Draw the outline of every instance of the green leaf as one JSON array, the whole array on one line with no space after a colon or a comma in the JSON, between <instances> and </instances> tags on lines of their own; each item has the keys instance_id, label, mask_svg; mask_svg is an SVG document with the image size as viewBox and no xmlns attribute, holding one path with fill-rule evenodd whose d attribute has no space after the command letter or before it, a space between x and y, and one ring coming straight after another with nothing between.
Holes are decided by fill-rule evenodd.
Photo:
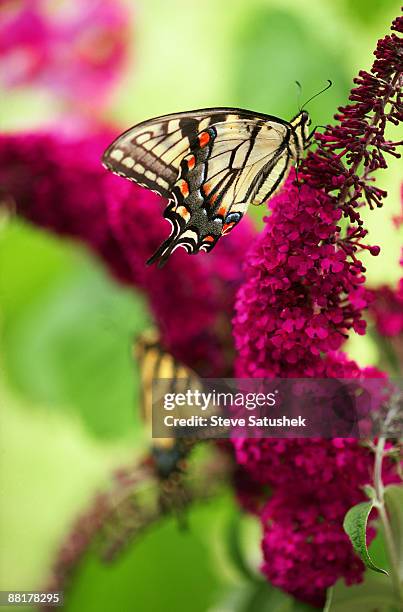
<instances>
[{"instance_id":1,"label":"green leaf","mask_svg":"<svg viewBox=\"0 0 403 612\"><path fill-rule=\"evenodd\" d=\"M369 554L366 542L366 531L368 518L373 506L373 502L363 502L351 508L347 513L344 519L343 528L349 537L354 548L368 568L372 569L373 571L388 575L387 571L376 566L373 562Z\"/></svg>"},{"instance_id":2,"label":"green leaf","mask_svg":"<svg viewBox=\"0 0 403 612\"><path fill-rule=\"evenodd\" d=\"M374 500L376 495L376 493L374 487L368 484L366 485L364 485L363 489L369 500Z\"/></svg>"},{"instance_id":3,"label":"green leaf","mask_svg":"<svg viewBox=\"0 0 403 612\"><path fill-rule=\"evenodd\" d=\"M346 586L342 580L332 588L331 600L327 602L324 612L390 612L398 608L391 581L377 574L371 572L366 574L366 578L364 582L358 585L350 586Z\"/></svg>"},{"instance_id":4,"label":"green leaf","mask_svg":"<svg viewBox=\"0 0 403 612\"><path fill-rule=\"evenodd\" d=\"M400 485L390 485L385 488L384 494L385 504L389 517L398 559L398 571L400 579L403 580L403 487Z\"/></svg>"}]
</instances>

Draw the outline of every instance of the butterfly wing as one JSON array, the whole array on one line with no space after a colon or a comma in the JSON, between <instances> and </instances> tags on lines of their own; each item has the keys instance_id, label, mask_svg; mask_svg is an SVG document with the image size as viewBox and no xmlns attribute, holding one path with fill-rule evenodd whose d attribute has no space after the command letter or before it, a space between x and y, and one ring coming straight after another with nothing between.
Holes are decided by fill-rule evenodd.
<instances>
[{"instance_id":1,"label":"butterfly wing","mask_svg":"<svg viewBox=\"0 0 403 612\"><path fill-rule=\"evenodd\" d=\"M203 110L172 114L159 117L142 122L123 133L106 149L102 159L104 166L113 172L146 187L164 197L168 199L172 198L172 189L178 177L181 160L194 144L199 130L207 126L213 121L218 121L225 118L225 109L203 109Z\"/></svg>"},{"instance_id":2,"label":"butterfly wing","mask_svg":"<svg viewBox=\"0 0 403 612\"><path fill-rule=\"evenodd\" d=\"M163 214L172 224L172 233L147 263L159 262L162 266L177 247L182 246L190 253L211 250L221 236L227 234L241 219L250 203L261 204L279 186L284 178L292 157L289 146L291 129L290 124L278 118L239 109L221 108L169 115L141 123L119 137L105 152L103 162L107 168L148 188L171 200Z\"/></svg>"}]
</instances>

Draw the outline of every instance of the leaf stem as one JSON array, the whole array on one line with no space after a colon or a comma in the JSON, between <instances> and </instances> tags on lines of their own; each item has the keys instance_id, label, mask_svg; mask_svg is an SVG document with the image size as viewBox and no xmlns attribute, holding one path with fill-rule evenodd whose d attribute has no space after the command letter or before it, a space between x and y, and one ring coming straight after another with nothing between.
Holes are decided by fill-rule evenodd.
<instances>
[{"instance_id":1,"label":"leaf stem","mask_svg":"<svg viewBox=\"0 0 403 612\"><path fill-rule=\"evenodd\" d=\"M403 610L403 591L399 576L398 567L398 557L391 527L386 509L384 498L384 487L382 479L382 465L385 454L385 437L380 436L377 443L375 451L374 474L374 481L375 495L374 506L377 508L384 532L386 546L390 563L390 576L397 599Z\"/></svg>"}]
</instances>

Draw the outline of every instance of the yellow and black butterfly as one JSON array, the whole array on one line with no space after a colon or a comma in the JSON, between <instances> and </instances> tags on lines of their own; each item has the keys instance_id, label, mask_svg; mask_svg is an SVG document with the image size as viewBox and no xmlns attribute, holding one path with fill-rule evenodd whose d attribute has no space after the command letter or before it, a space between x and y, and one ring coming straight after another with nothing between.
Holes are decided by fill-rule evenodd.
<instances>
[{"instance_id":1,"label":"yellow and black butterfly","mask_svg":"<svg viewBox=\"0 0 403 612\"><path fill-rule=\"evenodd\" d=\"M189 253L208 252L214 247L220 237L226 235L239 223L250 204L261 205L281 186L292 163L298 164L310 141L309 128L311 121L305 109L289 122L273 116L235 108L213 108L167 115L142 122L123 133L108 147L102 159L106 168L159 194L170 201L163 215L172 225L171 234L146 263L163 265L175 249L181 246Z\"/></svg>"},{"instance_id":2,"label":"yellow and black butterfly","mask_svg":"<svg viewBox=\"0 0 403 612\"><path fill-rule=\"evenodd\" d=\"M164 350L160 342L158 331L151 329L143 333L136 341L134 345L134 355L138 363L140 372L141 396L140 408L144 421L151 431L152 415L152 386L154 380L163 380L167 382L166 392L173 393L183 393L190 389L201 388L201 382L197 375L191 370L178 361L169 353ZM175 481L184 468L185 459L196 442L195 438L173 438L152 438L151 451L156 471L159 478L167 484L168 480Z\"/></svg>"}]
</instances>

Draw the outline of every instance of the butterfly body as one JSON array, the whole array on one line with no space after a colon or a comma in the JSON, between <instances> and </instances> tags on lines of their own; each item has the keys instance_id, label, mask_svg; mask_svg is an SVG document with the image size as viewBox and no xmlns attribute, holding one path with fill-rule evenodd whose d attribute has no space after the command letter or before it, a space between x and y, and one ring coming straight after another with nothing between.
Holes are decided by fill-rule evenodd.
<instances>
[{"instance_id":1,"label":"butterfly body","mask_svg":"<svg viewBox=\"0 0 403 612\"><path fill-rule=\"evenodd\" d=\"M157 262L164 264L173 251L181 245L190 253L211 251L221 236L226 235L239 223L250 204L258 205L264 202L281 186L292 163L298 164L309 141L309 114L304 110L290 122L271 116L235 108L215 108L168 115L140 123L117 138L104 153L103 162L108 169L156 192L169 200L164 216L172 223L172 233L147 263Z\"/></svg>"}]
</instances>

